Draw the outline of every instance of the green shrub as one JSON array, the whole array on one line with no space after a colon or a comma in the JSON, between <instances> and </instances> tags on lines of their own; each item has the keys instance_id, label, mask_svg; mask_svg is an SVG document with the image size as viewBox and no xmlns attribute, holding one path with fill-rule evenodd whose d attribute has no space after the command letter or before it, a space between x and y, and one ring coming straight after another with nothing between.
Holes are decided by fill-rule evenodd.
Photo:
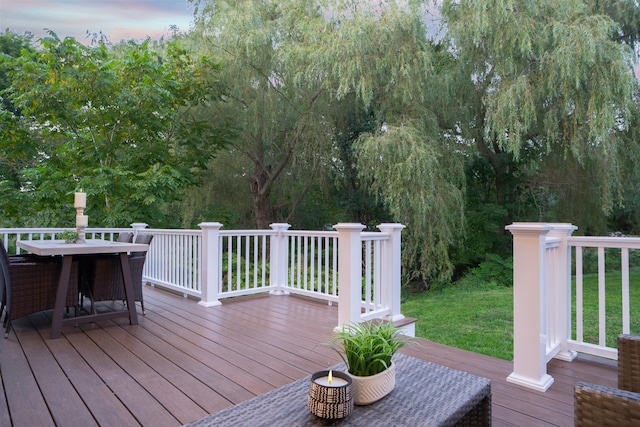
<instances>
[{"instance_id":1,"label":"green shrub","mask_svg":"<svg viewBox=\"0 0 640 427\"><path fill-rule=\"evenodd\" d=\"M513 287L513 262L512 258L504 259L498 255L494 254L487 254L485 261L481 262L478 266L472 269L460 282L469 281L479 284L493 284L506 287Z\"/></svg>"}]
</instances>

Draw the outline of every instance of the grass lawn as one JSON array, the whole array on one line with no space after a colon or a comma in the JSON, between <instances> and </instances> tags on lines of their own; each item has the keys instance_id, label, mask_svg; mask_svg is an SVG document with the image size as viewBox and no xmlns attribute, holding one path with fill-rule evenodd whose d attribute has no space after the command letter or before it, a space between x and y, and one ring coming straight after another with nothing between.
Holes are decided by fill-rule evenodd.
<instances>
[{"instance_id":1,"label":"grass lawn","mask_svg":"<svg viewBox=\"0 0 640 427\"><path fill-rule=\"evenodd\" d=\"M416 336L446 345L512 361L513 353L513 289L492 284L479 285L475 284L456 284L422 293L403 293L402 312L405 316L417 318ZM607 337L607 346L615 347L616 336L622 332L621 287L620 272L611 272L606 275ZM585 308L584 337L586 342L598 343L598 279L596 274L584 275L584 302ZM630 269L631 333L640 334L640 269Z\"/></svg>"},{"instance_id":2,"label":"grass lawn","mask_svg":"<svg viewBox=\"0 0 640 427\"><path fill-rule=\"evenodd\" d=\"M513 289L492 285L480 286L452 285L441 289L434 289L424 293L403 293L402 312L405 316L417 318L416 329L416 336L446 345L511 361L513 353Z\"/></svg>"}]
</instances>

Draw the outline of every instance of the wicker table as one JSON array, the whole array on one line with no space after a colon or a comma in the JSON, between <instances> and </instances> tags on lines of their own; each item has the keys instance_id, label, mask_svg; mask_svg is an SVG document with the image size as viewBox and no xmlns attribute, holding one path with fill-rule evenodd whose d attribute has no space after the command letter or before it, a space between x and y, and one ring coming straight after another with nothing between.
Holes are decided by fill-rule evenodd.
<instances>
[{"instance_id":1,"label":"wicker table","mask_svg":"<svg viewBox=\"0 0 640 427\"><path fill-rule=\"evenodd\" d=\"M51 330L51 338L58 338L61 334L61 329L64 324L78 324L110 319L121 316L129 316L130 324L134 325L138 323L134 299L132 282L127 252L147 251L149 245L141 244L115 242L96 239L92 239L82 243L72 243L68 244L63 241L49 240L40 240L18 241L17 246L34 254L44 256L58 255L63 257L63 263L57 290ZM75 255L92 254L119 254L120 258L128 309L118 311L80 316L64 319L65 303L73 258Z\"/></svg>"},{"instance_id":2,"label":"wicker table","mask_svg":"<svg viewBox=\"0 0 640 427\"><path fill-rule=\"evenodd\" d=\"M310 376L188 424L187 427L224 426L266 426L273 427L338 425L343 426L452 426L456 425L487 426L491 425L491 384L487 379L401 354L394 355L396 366L396 385L392 393L376 403L365 406L355 406L353 412L346 419L335 421L323 420L310 413L307 404ZM335 368L344 370L344 363Z\"/></svg>"}]
</instances>

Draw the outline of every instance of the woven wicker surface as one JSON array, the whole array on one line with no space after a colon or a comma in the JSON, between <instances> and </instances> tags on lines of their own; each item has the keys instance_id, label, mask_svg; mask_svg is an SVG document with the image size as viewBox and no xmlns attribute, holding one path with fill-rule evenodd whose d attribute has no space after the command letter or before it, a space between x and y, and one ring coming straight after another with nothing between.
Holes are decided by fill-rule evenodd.
<instances>
[{"instance_id":1,"label":"woven wicker surface","mask_svg":"<svg viewBox=\"0 0 640 427\"><path fill-rule=\"evenodd\" d=\"M55 304L56 293L62 265L60 262L47 261L49 262L31 262L11 263L9 267L11 282L11 300L9 304L9 319L13 320L29 314L53 308ZM70 282L65 303L66 307L76 307L78 303L77 267L77 263L73 263Z\"/></svg>"},{"instance_id":2,"label":"woven wicker surface","mask_svg":"<svg viewBox=\"0 0 640 427\"><path fill-rule=\"evenodd\" d=\"M83 295L93 299L93 301L114 300L125 300L124 284L122 280L122 273L119 255L90 255L81 258L81 271L82 283L81 290ZM134 300L143 303L142 280L143 269L146 258L146 252L135 252L128 256L134 293ZM150 244L154 235L148 234L141 234L136 237L135 243ZM120 233L123 240L132 238L132 236L125 235L129 233Z\"/></svg>"},{"instance_id":3,"label":"woven wicker surface","mask_svg":"<svg viewBox=\"0 0 640 427\"><path fill-rule=\"evenodd\" d=\"M2 279L2 306L6 306L6 314L3 319L6 323L5 338L10 329L11 321L22 317L26 315L54 308L58 283L62 266L62 257L42 257L30 255L8 257L3 246L0 250L0 263L7 280ZM78 307L78 299L77 262L73 262L71 276L65 306L70 307Z\"/></svg>"},{"instance_id":4,"label":"woven wicker surface","mask_svg":"<svg viewBox=\"0 0 640 427\"><path fill-rule=\"evenodd\" d=\"M491 383L487 379L401 354L393 356L397 367L395 388L388 396L373 404L365 406L356 406L349 417L336 421L328 421L311 414L307 406L310 376L188 424L187 427L224 426L250 426L259 427L335 425L346 426L452 426L456 425L487 426L491 424ZM344 363L335 367L336 370L344 370Z\"/></svg>"},{"instance_id":5,"label":"woven wicker surface","mask_svg":"<svg viewBox=\"0 0 640 427\"><path fill-rule=\"evenodd\" d=\"M583 382L577 384L575 388L575 425L587 427L604 426L640 426L640 384L640 336L626 335L619 335L617 340L618 346L618 388L609 387Z\"/></svg>"},{"instance_id":6,"label":"woven wicker surface","mask_svg":"<svg viewBox=\"0 0 640 427\"><path fill-rule=\"evenodd\" d=\"M81 273L81 291L83 295L93 299L95 301L110 300L114 300L114 287L122 286L121 272L119 255L85 255L80 257L79 256Z\"/></svg>"},{"instance_id":7,"label":"woven wicker surface","mask_svg":"<svg viewBox=\"0 0 640 427\"><path fill-rule=\"evenodd\" d=\"M640 394L623 390L582 382L575 386L575 426L592 427L604 427L608 426L615 427L636 426L640 425Z\"/></svg>"},{"instance_id":8,"label":"woven wicker surface","mask_svg":"<svg viewBox=\"0 0 640 427\"><path fill-rule=\"evenodd\" d=\"M635 392L640 392L640 336L624 335L618 336L618 388L624 390Z\"/></svg>"},{"instance_id":9,"label":"woven wicker surface","mask_svg":"<svg viewBox=\"0 0 640 427\"><path fill-rule=\"evenodd\" d=\"M122 279L122 272L119 255L94 255L92 256L82 256L80 260L82 282L81 291L83 295L95 301L102 301L125 300L124 283ZM135 301L143 302L142 279L144 264L146 257L144 256L128 256Z\"/></svg>"},{"instance_id":10,"label":"woven wicker surface","mask_svg":"<svg viewBox=\"0 0 640 427\"><path fill-rule=\"evenodd\" d=\"M146 257L144 256L130 256L129 259L130 268L135 301L143 302L142 281L142 277L144 265ZM118 263L118 272L120 275L118 281L118 285L113 287L113 298L117 300L125 300L124 284L122 283L120 269Z\"/></svg>"}]
</instances>

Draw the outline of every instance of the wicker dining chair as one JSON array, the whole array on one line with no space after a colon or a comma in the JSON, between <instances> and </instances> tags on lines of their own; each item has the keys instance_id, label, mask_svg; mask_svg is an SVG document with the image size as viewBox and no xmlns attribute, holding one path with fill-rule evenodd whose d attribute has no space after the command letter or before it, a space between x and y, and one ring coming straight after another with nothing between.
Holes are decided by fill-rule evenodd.
<instances>
[{"instance_id":1,"label":"wicker dining chair","mask_svg":"<svg viewBox=\"0 0 640 427\"><path fill-rule=\"evenodd\" d=\"M95 301L105 301L126 300L119 255L99 255L83 258L81 267L83 271L81 291L82 295L88 297L91 301L91 311L95 312ZM134 293L134 300L140 302L143 316L145 314L142 287L142 274L146 257L146 252L133 252L128 256ZM140 234L135 237L135 243L151 244L153 234Z\"/></svg>"},{"instance_id":2,"label":"wicker dining chair","mask_svg":"<svg viewBox=\"0 0 640 427\"><path fill-rule=\"evenodd\" d=\"M130 232L123 232L119 233L117 241L119 242L130 243L133 241L134 233Z\"/></svg>"},{"instance_id":3,"label":"wicker dining chair","mask_svg":"<svg viewBox=\"0 0 640 427\"><path fill-rule=\"evenodd\" d=\"M147 251L142 252L132 252L129 257L130 268L131 272L134 297L135 301L140 302L142 312L143 316L145 314L142 284L142 278L144 266L146 259ZM150 245L153 239L153 234L139 234L135 236L134 243L137 243ZM126 298L123 283L121 283L114 287L114 299L117 299L125 301Z\"/></svg>"},{"instance_id":4,"label":"wicker dining chair","mask_svg":"<svg viewBox=\"0 0 640 427\"><path fill-rule=\"evenodd\" d=\"M80 306L84 307L84 297L89 297L91 304L91 312L95 313L95 307L94 302L104 300L113 300L110 288L111 281L114 274L111 270L115 268L119 269L118 255L84 255L79 257L80 279ZM118 236L117 242L131 243L135 234L131 232L121 232Z\"/></svg>"},{"instance_id":5,"label":"wicker dining chair","mask_svg":"<svg viewBox=\"0 0 640 427\"><path fill-rule=\"evenodd\" d=\"M628 335L619 335L618 340L618 388L608 387L585 382L578 383L575 387L575 425L587 427L620 426L640 426L640 336Z\"/></svg>"},{"instance_id":6,"label":"wicker dining chair","mask_svg":"<svg viewBox=\"0 0 640 427\"><path fill-rule=\"evenodd\" d=\"M2 302L0 306L0 318L4 311L5 339L9 334L12 321L30 314L54 308L58 283L62 267L62 257L47 257L25 256L9 257L3 245L0 245L0 278L2 294ZM78 303L78 296L77 263L73 262L65 306L77 309Z\"/></svg>"}]
</instances>

